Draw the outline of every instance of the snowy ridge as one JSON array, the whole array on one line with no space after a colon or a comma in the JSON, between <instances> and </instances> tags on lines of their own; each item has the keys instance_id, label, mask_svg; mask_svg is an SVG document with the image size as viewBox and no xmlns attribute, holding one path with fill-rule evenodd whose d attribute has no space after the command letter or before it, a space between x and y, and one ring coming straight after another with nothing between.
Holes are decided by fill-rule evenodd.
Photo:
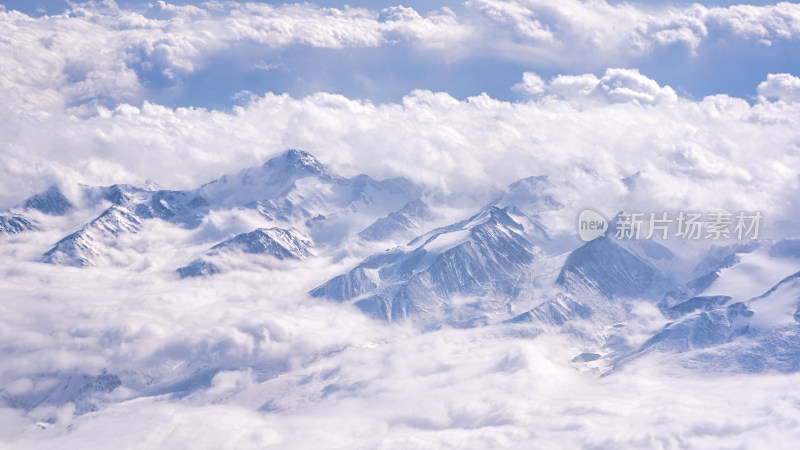
<instances>
[{"instance_id":1,"label":"snowy ridge","mask_svg":"<svg viewBox=\"0 0 800 450\"><path fill-rule=\"evenodd\" d=\"M537 248L523 236L523 227L512 219L507 210L492 207L455 226L427 234L424 240L416 239L411 242L408 250L397 249L368 258L349 272L334 278L311 292L312 296L329 298L339 301L353 301L356 306L373 316L387 320L396 320L408 317L434 318L446 313L454 323L470 323L475 320L485 320L491 315L504 310L515 295L514 284L522 277L529 276L526 272L538 252ZM462 305L455 305L452 300L455 296L478 297L474 300Z\"/></svg>"},{"instance_id":2,"label":"snowy ridge","mask_svg":"<svg viewBox=\"0 0 800 450\"><path fill-rule=\"evenodd\" d=\"M295 259L302 260L312 256L311 248L312 244L310 239L295 230L288 230L277 228L260 228L251 232L241 234L220 243L212 247L211 251L232 250L253 254L270 254L279 259Z\"/></svg>"},{"instance_id":3,"label":"snowy ridge","mask_svg":"<svg viewBox=\"0 0 800 450\"><path fill-rule=\"evenodd\" d=\"M750 372L760 372L770 370L793 372L800 369L800 271L782 280L763 294L744 302L729 303L731 297L726 296L701 298L705 311L687 316L666 326L647 341L633 357L641 357L651 352L673 353L680 362L686 366Z\"/></svg>"},{"instance_id":4,"label":"snowy ridge","mask_svg":"<svg viewBox=\"0 0 800 450\"><path fill-rule=\"evenodd\" d=\"M259 254L272 256L279 260L289 259L298 260L304 260L313 256L311 239L295 230L288 230L274 227L272 228L260 228L248 233L242 233L215 245L207 252L205 257L194 261L188 265L176 270L182 278L202 276L207 277L222 272L221 268L213 260L222 253L239 252L247 254Z\"/></svg>"},{"instance_id":5,"label":"snowy ridge","mask_svg":"<svg viewBox=\"0 0 800 450\"><path fill-rule=\"evenodd\" d=\"M404 226L420 225L427 217L418 205L420 189L409 181L401 178L377 181L366 175L346 178L333 174L311 154L291 149L259 166L245 169L235 174L225 175L194 190L182 191L164 190L150 183L144 188L120 184L102 188L81 187L82 203L90 204L103 203L112 205L103 214L73 233L65 237L44 254L43 260L49 263L82 266L96 265L99 256L105 253L104 247L121 233L137 233L145 220L158 219L188 229L199 228L211 211L231 211L254 210L262 217L262 229L276 228L293 229L304 236L301 240L338 243L359 229L387 214L393 218L408 218ZM25 203L47 214L64 214L75 207L55 187L30 199ZM286 251L282 253L278 246L273 249L274 256L306 258L305 243L284 241ZM7 228L12 231L26 226L17 217ZM270 238L277 242L285 239L276 234Z\"/></svg>"},{"instance_id":6,"label":"snowy ridge","mask_svg":"<svg viewBox=\"0 0 800 450\"><path fill-rule=\"evenodd\" d=\"M42 261L48 263L84 267L94 265L96 257L102 254L104 245L123 233L133 233L139 230L142 224L141 219L126 208L114 205L108 209L102 214L78 231L62 239L43 255Z\"/></svg>"},{"instance_id":7,"label":"snowy ridge","mask_svg":"<svg viewBox=\"0 0 800 450\"><path fill-rule=\"evenodd\" d=\"M10 213L5 214L0 214L0 234L10 235L38 229L38 227L30 220L20 214Z\"/></svg>"},{"instance_id":8,"label":"snowy ridge","mask_svg":"<svg viewBox=\"0 0 800 450\"><path fill-rule=\"evenodd\" d=\"M405 205L398 211L390 213L389 215L378 219L366 228L358 233L358 236L369 241L379 241L388 239L397 236L402 236L413 232L419 229L421 225L432 219L432 215L427 204L420 200L413 200Z\"/></svg>"}]
</instances>

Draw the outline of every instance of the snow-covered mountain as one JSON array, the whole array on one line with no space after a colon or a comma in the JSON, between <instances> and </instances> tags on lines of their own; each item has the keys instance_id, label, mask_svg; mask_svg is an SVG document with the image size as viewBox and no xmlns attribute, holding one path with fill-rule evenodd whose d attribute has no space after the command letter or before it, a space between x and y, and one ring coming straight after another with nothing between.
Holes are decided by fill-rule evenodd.
<instances>
[{"instance_id":1,"label":"snow-covered mountain","mask_svg":"<svg viewBox=\"0 0 800 450\"><path fill-rule=\"evenodd\" d=\"M666 308L664 303L661 305L666 317L674 320L659 330L634 354L623 358L623 362L656 352L671 356L686 366L708 369L753 372L773 370L792 372L800 370L800 272L790 274L758 296L742 300L742 291L731 278L739 278L742 273L754 273L746 261L758 259L761 266L769 267L769 279L796 266L798 254L795 250L793 238L768 245L750 244L746 246L737 245L711 249L695 272L713 271L701 277L703 283L691 282L692 293L703 293ZM675 298L673 292L665 299L674 304ZM748 287L759 284L748 280ZM771 257L779 260L773 261L759 258ZM767 280L761 280L760 284L766 287ZM783 258L791 258L787 265Z\"/></svg>"},{"instance_id":2,"label":"snow-covered mountain","mask_svg":"<svg viewBox=\"0 0 800 450\"><path fill-rule=\"evenodd\" d=\"M663 294L669 282L666 276L646 260L638 256L608 237L600 237L582 246L571 253L567 259L557 280L557 284L563 286L567 292L577 297L586 297L601 296L609 299L622 298L656 298ZM667 252L664 257L669 257Z\"/></svg>"},{"instance_id":3,"label":"snow-covered mountain","mask_svg":"<svg viewBox=\"0 0 800 450\"><path fill-rule=\"evenodd\" d=\"M752 241L744 244L734 244L723 246L713 246L693 270L691 280L667 292L659 305L667 316L671 316L682 308L672 309L682 304L686 307L685 303L707 289L720 278L720 272L740 263L740 255L751 253L759 247L759 242Z\"/></svg>"},{"instance_id":4,"label":"snow-covered mountain","mask_svg":"<svg viewBox=\"0 0 800 450\"><path fill-rule=\"evenodd\" d=\"M629 319L629 301L634 300L652 301L660 297L673 281L655 265L653 259L660 261L673 258L668 249L646 241L621 244L608 237L600 237L572 251L566 258L555 281L556 293L530 310L511 319L509 323L528 323L561 326L573 321L591 321L596 329Z\"/></svg>"},{"instance_id":5,"label":"snow-covered mountain","mask_svg":"<svg viewBox=\"0 0 800 450\"><path fill-rule=\"evenodd\" d=\"M63 195L57 186L52 186L42 193L36 194L29 198L24 203L24 209L29 210L36 210L49 215L59 216L64 215L74 209L74 205Z\"/></svg>"},{"instance_id":6,"label":"snow-covered mountain","mask_svg":"<svg viewBox=\"0 0 800 450\"><path fill-rule=\"evenodd\" d=\"M184 191L164 190L154 186L137 187L129 185L115 185L108 187L81 187L81 203L109 205L100 215L59 241L43 255L43 262L81 266L94 265L106 246L110 245L121 233L137 233L148 219L159 219L186 229L198 229L211 211L253 211L260 215L262 228L295 229L322 245L332 243L336 245L372 223L378 223L368 235L384 239L421 223L428 217L419 199L421 190L408 180L400 178L377 181L366 175L346 178L333 174L312 155L293 149L267 161L264 165L243 170L235 174L225 175L194 190ZM62 215L74 210L75 206L55 186L34 196L25 202L25 209L35 209L48 215ZM4 230L30 229L34 225L15 214L3 222Z\"/></svg>"},{"instance_id":7,"label":"snow-covered mountain","mask_svg":"<svg viewBox=\"0 0 800 450\"><path fill-rule=\"evenodd\" d=\"M333 173L310 154L302 151L292 149L260 166L243 170L235 174L226 175L199 188L198 193L209 200L215 208L247 207L255 209L268 220L306 231L315 241L323 243L342 239L370 224L378 218L400 210L408 203L419 198L420 189L404 177L378 181L366 175L358 175L352 178L344 178Z\"/></svg>"},{"instance_id":8,"label":"snow-covered mountain","mask_svg":"<svg viewBox=\"0 0 800 450\"><path fill-rule=\"evenodd\" d=\"M433 215L428 205L421 200L417 199L410 202L403 206L400 210L393 212L386 216L380 218L358 233L358 236L366 240L373 241L379 241L406 236L416 231L433 219Z\"/></svg>"},{"instance_id":9,"label":"snow-covered mountain","mask_svg":"<svg viewBox=\"0 0 800 450\"><path fill-rule=\"evenodd\" d=\"M211 251L239 251L252 254L269 254L279 259L305 259L312 256L310 239L294 230L288 230L277 228L261 228L248 233L243 233L220 243L212 247Z\"/></svg>"},{"instance_id":10,"label":"snow-covered mountain","mask_svg":"<svg viewBox=\"0 0 800 450\"><path fill-rule=\"evenodd\" d=\"M411 241L405 248L398 248L368 258L347 273L334 278L311 292L313 296L351 302L372 316L389 320L396 320L411 316L426 319L446 316L451 323L474 322L504 311L517 294L516 285L521 279L531 276L528 269L539 251L524 235L523 217L514 210L491 207L467 220L445 228L435 230Z\"/></svg>"},{"instance_id":11,"label":"snow-covered mountain","mask_svg":"<svg viewBox=\"0 0 800 450\"><path fill-rule=\"evenodd\" d=\"M188 265L177 270L182 278L201 276L209 276L221 272L221 268L212 261L224 253L239 252L247 254L256 254L269 255L280 260L288 259L303 260L313 256L313 244L308 237L292 229L288 230L274 227L276 228L260 228L250 232L240 234L213 246L202 259L195 260Z\"/></svg>"},{"instance_id":12,"label":"snow-covered mountain","mask_svg":"<svg viewBox=\"0 0 800 450\"><path fill-rule=\"evenodd\" d=\"M185 227L198 227L202 217L209 211L208 201L193 192L158 190L154 190L121 184L98 188L83 187L82 194L85 200L90 203L111 204L99 216L59 241L43 255L43 262L79 266L90 266L95 264L98 257L105 253L105 248L114 244L114 240L122 234L135 233L140 230L144 221L156 218ZM55 196L52 188L50 197Z\"/></svg>"},{"instance_id":13,"label":"snow-covered mountain","mask_svg":"<svg viewBox=\"0 0 800 450\"><path fill-rule=\"evenodd\" d=\"M113 205L106 210L97 218L93 220L79 230L67 236L59 241L41 257L43 262L54 264L60 264L85 267L93 265L95 260L103 251L105 245L113 244L113 239L124 233L133 233L139 230L142 224L141 218L130 211L130 209L124 206Z\"/></svg>"},{"instance_id":14,"label":"snow-covered mountain","mask_svg":"<svg viewBox=\"0 0 800 450\"><path fill-rule=\"evenodd\" d=\"M568 194L567 190L571 190L571 186L558 186L547 176L533 176L518 180L512 183L498 196L492 200L491 204L499 207L506 207L512 205L527 214L533 216L537 216L545 212L560 210L566 206L556 198L560 195L564 196Z\"/></svg>"},{"instance_id":15,"label":"snow-covered mountain","mask_svg":"<svg viewBox=\"0 0 800 450\"><path fill-rule=\"evenodd\" d=\"M569 364L606 374L633 362L651 358L703 370L797 372L800 365L800 238L731 243L688 254L682 246L648 240L617 240L611 232L584 244L572 234L551 227L552 221L573 213L569 202L576 190L548 177L527 177L473 204L445 226L437 208L448 207L448 196L400 178L378 181L366 175L342 178L305 151L288 150L263 164L227 175L192 190L167 190L150 183L140 187L125 184L67 189L52 187L0 215L0 232L8 242L27 239L39 249L39 262L71 266L109 266L182 289L195 289L196 283L185 279L201 277L199 294L226 279L252 279L275 290L294 275L293 301L304 302L301 315L280 319L294 321L318 308L332 308L381 328L392 329L386 321L425 331L453 328L474 328L526 339L551 331L570 342ZM245 353L227 357L233 341L208 337L199 345L215 355L206 359L180 356L186 344L168 344L145 370L100 366L84 371L42 370L19 383L34 388L0 391L0 398L14 408L30 411L73 404L77 414L88 413L116 399L168 395L182 398L215 389L217 376L246 363L260 368L259 383L289 368L287 360L271 360L269 345L287 339L279 325L241 322L237 339L251 343ZM110 345L122 345L129 331L117 330L101 336ZM322 359L343 349L330 348L307 355L308 360ZM640 307L658 317L642 320ZM93 335L94 330L75 329L68 333ZM119 263L108 254L133 256ZM266 399L259 408L271 408Z\"/></svg>"},{"instance_id":16,"label":"snow-covered mountain","mask_svg":"<svg viewBox=\"0 0 800 450\"><path fill-rule=\"evenodd\" d=\"M587 321L597 328L628 320L631 302L642 301L657 304L666 318L675 319L712 312L744 300L720 291L720 274L738 265L743 257L761 248L758 241L712 248L697 264L689 280L675 276L676 257L671 251L653 241L618 241L609 235L559 253L566 240L554 246L545 220L567 207L564 201L575 194L574 188L545 176L526 177L509 185L475 215L451 225L426 231L434 220L433 206L423 199L423 189L402 178L377 181L365 174L349 178L337 175L307 152L291 149L258 166L227 175L192 190L166 190L150 183L143 187L120 184L104 187L81 186L70 200L56 185L30 198L0 218L3 234L46 228L23 216L24 211L52 217L77 217L94 208L101 214L56 242L42 257L43 262L79 266L105 264L104 254L112 248L124 252L128 242L119 238L141 232L153 218L187 231L192 248L201 247L200 251L187 250L178 272L181 278L212 275L226 270L231 259L268 255L276 260L304 261L310 258L340 258L347 242L389 242L408 237L408 244L376 253L312 290L311 296L350 303L373 317L394 321L407 319L432 325L447 323L461 326L504 321L554 326ZM798 241L787 239L763 248L770 258L792 259L800 255Z\"/></svg>"},{"instance_id":17,"label":"snow-covered mountain","mask_svg":"<svg viewBox=\"0 0 800 450\"><path fill-rule=\"evenodd\" d=\"M25 231L34 230L38 228L33 222L22 215L13 213L8 213L0 215L0 234L5 234L7 235L21 233Z\"/></svg>"},{"instance_id":18,"label":"snow-covered mountain","mask_svg":"<svg viewBox=\"0 0 800 450\"><path fill-rule=\"evenodd\" d=\"M800 370L800 271L784 279L762 295L744 302L732 302L731 297L723 296L690 299L692 311L701 310L670 323L651 337L633 357L642 357L655 352L671 355L682 365L718 371L725 370L752 372L772 371L793 372ZM698 299L702 300L702 305L697 307Z\"/></svg>"}]
</instances>

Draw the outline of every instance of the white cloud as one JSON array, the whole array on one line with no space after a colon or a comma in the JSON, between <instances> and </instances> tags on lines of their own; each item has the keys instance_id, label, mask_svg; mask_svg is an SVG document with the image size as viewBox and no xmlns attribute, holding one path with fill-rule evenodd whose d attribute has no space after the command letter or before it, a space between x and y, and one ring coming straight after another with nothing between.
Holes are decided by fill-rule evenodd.
<instances>
[{"instance_id":1,"label":"white cloud","mask_svg":"<svg viewBox=\"0 0 800 450\"><path fill-rule=\"evenodd\" d=\"M561 98L566 99L578 99L592 94L601 81L593 74L584 74L582 75L560 75L554 78L550 81L549 86L552 92Z\"/></svg>"},{"instance_id":2,"label":"white cloud","mask_svg":"<svg viewBox=\"0 0 800 450\"><path fill-rule=\"evenodd\" d=\"M800 101L800 78L785 73L783 74L772 74L768 75L766 80L759 84L757 90L759 97L761 101L778 100L790 103Z\"/></svg>"},{"instance_id":3,"label":"white cloud","mask_svg":"<svg viewBox=\"0 0 800 450\"><path fill-rule=\"evenodd\" d=\"M476 26L493 38L487 39L487 45L503 53L509 58L534 61L543 59L570 67L618 64L627 59L649 53L661 46L682 42L692 51L698 47L707 33L704 22L705 8L696 5L685 9L669 8L647 11L628 3L612 5L604 1L585 2L574 0L551 2L539 0L502 1L498 0L471 0L466 4L481 17Z\"/></svg>"},{"instance_id":4,"label":"white cloud","mask_svg":"<svg viewBox=\"0 0 800 450\"><path fill-rule=\"evenodd\" d=\"M559 75L550 80L546 87L542 85L540 90L549 92L561 99L579 102L594 100L615 103L621 103L632 102L643 105L647 105L665 102L673 102L679 99L672 88L668 86L662 87L655 81L644 76L636 69L629 69L609 68L600 79L593 74L573 75Z\"/></svg>"},{"instance_id":5,"label":"white cloud","mask_svg":"<svg viewBox=\"0 0 800 450\"><path fill-rule=\"evenodd\" d=\"M514 85L512 89L531 94L539 94L545 91L546 84L540 76L532 72L524 72L522 82Z\"/></svg>"},{"instance_id":6,"label":"white cloud","mask_svg":"<svg viewBox=\"0 0 800 450\"><path fill-rule=\"evenodd\" d=\"M663 361L640 362L606 377L568 361L574 351L564 339L549 335L530 340L492 330L444 330L361 346L355 346L304 365L287 374L251 385L247 389L224 397L144 398L109 406L97 412L14 435L12 443L24 448L45 448L53 445L84 448L125 447L135 443L156 447L189 445L196 448L217 448L221 443L237 448L376 447L397 448L431 447L460 448L467 442L475 448L530 447L702 447L709 446L780 447L782 443L798 439L797 375L698 375L691 371L671 368ZM4 429L25 424L14 412L1 410ZM719 395L723 393L747 392L754 395Z\"/></svg>"},{"instance_id":7,"label":"white cloud","mask_svg":"<svg viewBox=\"0 0 800 450\"><path fill-rule=\"evenodd\" d=\"M605 74L599 81L599 85L603 92L613 101L634 101L643 104L651 104L663 101L677 101L677 96L673 90L668 86L662 88L655 81L640 74L638 70L620 69L608 69Z\"/></svg>"},{"instance_id":8,"label":"white cloud","mask_svg":"<svg viewBox=\"0 0 800 450\"><path fill-rule=\"evenodd\" d=\"M772 40L796 40L800 34L800 5L788 2L782 2L772 5L757 6L743 4L726 7L709 8L708 15L709 22L718 24L731 30L735 35L739 35L768 42Z\"/></svg>"},{"instance_id":9,"label":"white cloud","mask_svg":"<svg viewBox=\"0 0 800 450\"><path fill-rule=\"evenodd\" d=\"M161 0L143 14L119 8L113 3L76 3L68 14L32 18L15 11L0 12L0 23L5 31L0 47L0 69L4 75L0 80L0 100L3 104L28 109L57 109L98 99L104 103L130 102L143 99L143 86L134 69L158 70L170 80L182 73L191 73L204 65L207 58L243 43L277 49L295 45L332 49L379 46L390 42L388 36L393 35L420 42L423 47L450 48L453 43L464 40L468 27L458 24L454 15L447 10L422 17L411 8L386 10L384 20L379 20L378 13L360 8L319 8L310 4L288 4L277 7L260 3L209 2L201 7L169 5Z\"/></svg>"},{"instance_id":10,"label":"white cloud","mask_svg":"<svg viewBox=\"0 0 800 450\"><path fill-rule=\"evenodd\" d=\"M334 49L388 45L406 41L425 50L455 50L456 58L491 52L513 60L575 63L587 58L602 66L676 42L694 50L722 28L747 39L796 39L795 6L710 8L699 6L646 11L625 3L475 0L462 18L445 9L423 16L411 8L366 9L211 2L198 7L157 3L145 15L117 8L112 2L74 7L70 15L32 18L13 12L0 13L0 159L0 204L10 206L54 182L100 184L154 180L168 188L193 188L224 173L256 165L288 147L306 149L347 176L363 172L379 178L401 175L445 193L458 193L455 209L472 210L503 186L522 177L544 174L575 190L565 193L567 207L552 227L571 227L576 210L588 205L601 209L760 209L770 221L798 219L796 205L800 80L789 74L770 75L758 88L759 103L722 95L696 100L683 98L634 69L608 69L597 74L559 75L546 82L530 71L515 88L536 98L519 104L480 95L461 100L443 92L412 91L399 102L376 103L323 92L301 98L267 92L227 111L168 107L147 101L146 87L132 68L146 65L177 77L206 65L209 56L245 42L274 49L307 46ZM23 412L0 409L0 439L19 448L160 446L313 447L514 446L536 445L603 447L770 446L798 440L797 376L699 378L688 372L667 373L658 361L634 365L603 379L567 362L582 349L560 337L520 338L494 328L419 333L411 328L374 322L346 306L307 298L306 291L352 266L367 249L345 249L337 262L321 259L302 266L263 268L254 263L210 280L178 280L174 269L208 247L200 238L247 229L258 222L244 213L216 212L197 233L152 220L138 235L120 238L130 248L108 267L79 270L34 263L44 250L90 217L52 219L54 229L3 239L0 248L0 352L0 390L11 396L40 395L68 375L114 373L122 377L124 388L100 399L101 410L74 418L71 405L50 405ZM182 382L193 391L182 399L161 395ZM653 321L643 320L627 337L642 340ZM95 101L102 105L74 110L69 105ZM635 189L620 180L639 172ZM751 396L718 396L719 392L757 392Z\"/></svg>"},{"instance_id":11,"label":"white cloud","mask_svg":"<svg viewBox=\"0 0 800 450\"><path fill-rule=\"evenodd\" d=\"M612 4L602 1L470 0L462 17L446 8L422 15L410 7L394 6L378 11L360 8L320 8L307 3L276 6L260 3L211 2L198 6L178 6L159 1L141 13L119 8L112 2L74 4L68 14L32 18L15 11L0 11L0 23L5 31L0 47L0 101L18 108L59 109L69 105L97 102L108 105L124 102L140 103L151 88L142 73L158 73L176 83L182 76L205 69L215 55L239 49L260 49L252 64L259 64L267 52L281 52L296 46L331 49L377 47L406 42L445 61L487 57L572 70L590 71L622 65L671 45L684 44L691 54L705 42L721 42L733 36L758 42L791 41L798 38L800 7L792 3L764 6L700 7L645 9L628 3Z\"/></svg>"},{"instance_id":12,"label":"white cloud","mask_svg":"<svg viewBox=\"0 0 800 450\"><path fill-rule=\"evenodd\" d=\"M711 204L733 208L762 208L774 214L790 213L781 205L796 189L795 175L775 167L789 165L795 148L794 128L799 120L797 108L766 102L750 105L739 99L717 96L698 101L677 98L671 88L661 86L634 70L608 69L604 75L558 76L548 82L544 97L527 103L502 102L483 95L460 101L444 93L414 91L398 103L379 104L322 93L299 99L284 95L267 94L229 112L187 108L172 109L147 102L140 108L122 105L113 110L101 109L95 117L77 118L68 114L2 113L1 146L5 165L1 168L4 205L9 206L57 181L109 184L117 182L140 184L149 178L169 188L192 188L221 175L261 163L283 149L293 147L308 150L347 174L366 172L378 177L407 176L423 184L448 191L470 193L485 199L487 188L496 189L522 177L539 174L560 174L576 186L589 182L609 186L600 196L587 192L583 201L611 208L618 203L635 201L667 207L704 207ZM639 171L642 181L635 192L628 192L618 181ZM601 174L595 177L574 168L579 167Z\"/></svg>"}]
</instances>

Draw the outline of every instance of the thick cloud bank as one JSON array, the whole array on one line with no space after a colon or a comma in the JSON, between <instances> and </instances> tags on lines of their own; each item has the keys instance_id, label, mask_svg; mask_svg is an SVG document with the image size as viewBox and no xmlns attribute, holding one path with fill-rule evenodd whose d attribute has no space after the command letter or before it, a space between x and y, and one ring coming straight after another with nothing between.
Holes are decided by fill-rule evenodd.
<instances>
[{"instance_id":1,"label":"thick cloud bank","mask_svg":"<svg viewBox=\"0 0 800 450\"><path fill-rule=\"evenodd\" d=\"M692 58L705 44L711 51L729 41L740 42L750 52L796 42L800 33L800 6L790 3L762 6L705 7L698 4L682 8L662 6L647 8L626 3L610 4L604 1L470 0L458 14L445 7L422 15L410 7L394 6L378 10L358 8L322 8L307 3L276 6L262 3L213 2L195 6L176 6L160 1L132 10L119 8L113 1L78 3L62 14L34 18L13 10L0 11L4 38L0 44L0 102L22 109L74 106L90 103L112 105L121 102L140 103L158 91L167 99L188 88L192 74L217 74L220 81L235 76L255 78L275 71L288 79L314 75L298 66L292 56L317 49L334 51L408 46L415 52L431 56L423 63L447 71L441 62L497 60L551 71L600 71L607 67L618 67L656 55L668 61L661 71L670 72L671 52L686 55L681 64L697 64ZM368 60L358 61L344 53L354 66L354 83L371 83ZM778 52L770 58L785 59L792 56ZM742 61L746 70L747 56L741 56ZM413 68L404 75L413 77ZM321 56L311 52L311 59Z\"/></svg>"},{"instance_id":2,"label":"thick cloud bank","mask_svg":"<svg viewBox=\"0 0 800 450\"><path fill-rule=\"evenodd\" d=\"M788 75L772 75L758 87L762 99L754 104L721 94L697 101L683 98L632 69L608 69L604 75L562 75L545 82L528 72L520 83L532 97L521 103L502 102L485 95L458 100L445 93L414 91L398 103L378 104L322 92L302 98L268 93L228 112L188 108L173 109L150 103L137 107L124 104L83 117L62 113L3 111L2 150L6 163L2 170L2 202L8 207L56 182L97 185L124 182L141 184L149 178L168 188L190 188L229 172L260 163L286 148L303 148L346 173L368 173L377 177L406 176L422 184L446 191L482 196L525 176L547 174L581 187L574 208L590 205L610 209L626 206L645 210L685 208L761 209L777 219L791 219L798 179L793 171L799 108L792 100L795 78ZM621 180L634 175L636 184L625 184Z\"/></svg>"},{"instance_id":3,"label":"thick cloud bank","mask_svg":"<svg viewBox=\"0 0 800 450\"><path fill-rule=\"evenodd\" d=\"M3 448L506 448L553 447L622 448L780 448L800 439L798 373L743 374L741 370L687 368L674 355L655 353L610 368L598 343L612 335L621 348L638 349L671 322L653 302L619 303L627 320L594 329L534 327L528 323L500 323L461 329L444 325L423 330L411 323L373 320L351 305L309 296L311 290L354 267L367 256L385 254L383 243L353 239L314 248L305 261L231 253L226 270L213 276L181 279L175 269L209 253L212 244L267 225L256 209L242 205L205 211L196 227L151 217L136 223L136 233L116 234L95 267L81 268L42 263L42 254L109 207L81 196L82 186L125 184L192 190L225 174L261 164L291 147L310 152L331 169L325 182L289 179L292 194L313 205L316 186L331 190L318 198L339 198L336 186L365 184L363 174L379 179L404 176L418 185L430 217L415 234L471 217L516 180L545 184L554 190L556 211L545 216L547 232L568 236L568 251L582 244L574 236L577 213L587 207L603 211L758 211L764 216L763 238L797 237L800 152L800 80L795 73L767 73L747 88L751 98L722 94L696 98L638 69L638 62L667 53L690 59L731 42L756 50L795 45L800 35L800 6L790 3L762 6L645 6L601 1L469 0L457 10L443 7L424 14L403 5L379 9L212 1L198 6L178 6L161 1L128 10L110 1L73 4L64 14L36 17L0 7L0 209L26 213L36 226L31 231L0 236L0 441ZM373 83L349 51L374 51L368 58L398 49L410 61L423 55L435 69L482 59L522 67L503 88L519 97L511 102L486 93L463 97L438 90L410 89L395 101L376 101L319 86L306 96L236 84L220 87L239 94L222 108L180 107L156 99L183 90L193 77L220 71L234 81L240 68L301 78L288 55L331 55L361 85ZM795 238L745 251L714 248L706 263L722 274L719 295L759 295L799 268ZM74 204L58 217L23 209L25 199L54 185ZM568 256L535 254L533 282L557 277ZM471 232L463 225L433 245L445 247ZM695 259L711 244L682 247ZM774 314L792 326L800 320L782 310ZM550 298L537 286L529 303ZM523 183L505 199L530 194ZM414 67L391 76L413 78ZM691 359L718 356L712 348ZM336 211L346 217L350 202ZM482 84L484 72L471 75Z\"/></svg>"}]
</instances>

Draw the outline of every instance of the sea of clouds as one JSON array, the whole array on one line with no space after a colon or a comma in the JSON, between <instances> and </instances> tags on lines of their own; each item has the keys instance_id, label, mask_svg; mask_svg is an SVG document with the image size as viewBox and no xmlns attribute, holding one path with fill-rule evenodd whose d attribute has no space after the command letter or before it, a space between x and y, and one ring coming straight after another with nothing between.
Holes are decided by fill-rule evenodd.
<instances>
[{"instance_id":1,"label":"sea of clouds","mask_svg":"<svg viewBox=\"0 0 800 450\"><path fill-rule=\"evenodd\" d=\"M69 192L76 184L101 185L155 181L166 188L187 189L248 166L258 165L287 148L305 149L343 175L403 176L444 195L458 194L476 209L507 184L525 176L544 175L569 186L566 214L550 227L567 230L579 208L659 210L762 210L766 232L782 236L797 228L800 155L800 78L788 73L765 74L747 99L720 93L699 99L643 75L634 63L668 47L688 54L733 40L756 48L795 44L800 37L800 6L790 3L762 6L639 6L627 3L470 0L456 11L445 7L422 15L410 7L375 9L211 1L198 6L177 6L162 2L127 10L110 1L72 4L64 14L35 17L0 8L0 207L9 208L56 183ZM708 374L675 367L655 357L642 359L606 376L569 361L584 349L555 332L535 336L523 327L494 326L469 330L444 329L422 333L409 325L375 322L350 307L306 296L310 289L353 266L359 251L298 265L241 260L240 269L208 280L178 280L173 263L201 249L179 247L190 232L155 220L123 243L107 265L86 269L52 266L36 262L43 250L81 224L82 217L53 221L55 229L0 239L0 390L8 395L33 396L72 374L117 373L124 385L97 398L98 410L78 415L71 403L47 404L31 409L0 407L0 444L12 448L424 448L507 447L784 448L800 439L799 375ZM225 109L164 105L152 100L155 91L180 91L184 77L207 69L211 57L227 51L268 72L274 55L314 48L335 52L353 48L385 48L399 45L453 63L487 55L531 66L507 87L519 100L501 100L484 93L461 98L445 92L411 90L395 101L377 101L325 91L300 96L277 92L241 92ZM642 305L627 328L625 339L639 344L665 322L653 306ZM148 390L147 380L158 377L189 383L183 395Z\"/></svg>"}]
</instances>

